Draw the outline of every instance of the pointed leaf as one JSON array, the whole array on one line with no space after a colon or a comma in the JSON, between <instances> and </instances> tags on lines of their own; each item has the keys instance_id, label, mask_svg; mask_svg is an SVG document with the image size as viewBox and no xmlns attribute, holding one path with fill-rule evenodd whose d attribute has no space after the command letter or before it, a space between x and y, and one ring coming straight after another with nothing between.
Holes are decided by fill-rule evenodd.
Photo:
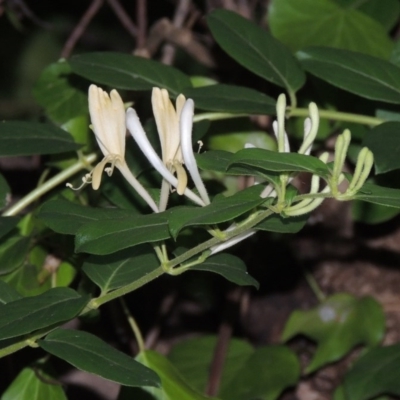
<instances>
[{"instance_id":1,"label":"pointed leaf","mask_svg":"<svg viewBox=\"0 0 400 400\"><path fill-rule=\"evenodd\" d=\"M64 199L56 199L48 201L42 205L38 214L38 218L42 220L45 224L57 233L70 234L75 234L80 227L91 222L95 221L131 217L136 214L130 211L113 208L96 208L84 206L79 204L73 203Z\"/></svg>"},{"instance_id":2,"label":"pointed leaf","mask_svg":"<svg viewBox=\"0 0 400 400\"><path fill-rule=\"evenodd\" d=\"M5 304L22 298L22 296L14 289L6 283L0 280L0 304Z\"/></svg>"},{"instance_id":3,"label":"pointed leaf","mask_svg":"<svg viewBox=\"0 0 400 400\"><path fill-rule=\"evenodd\" d=\"M230 254L217 254L210 257L202 263L194 266L190 268L192 270L207 271L216 273L222 276L228 280L238 285L251 285L259 289L259 283L252 277L248 274L246 266L244 262L239 258Z\"/></svg>"},{"instance_id":4,"label":"pointed leaf","mask_svg":"<svg viewBox=\"0 0 400 400\"><path fill-rule=\"evenodd\" d=\"M12 121L2 121L0 124L0 156L16 156L40 154L49 154L62 153L79 149L81 146L75 143L72 137L65 131L52 125L48 124L32 122Z\"/></svg>"},{"instance_id":5,"label":"pointed leaf","mask_svg":"<svg viewBox=\"0 0 400 400\"><path fill-rule=\"evenodd\" d=\"M203 400L212 399L199 393L190 386L189 385L167 358L151 350L144 351L137 356L137 360L153 370L158 374L161 379L162 387L159 389L155 389L145 388L148 392L156 394L156 398L172 400L178 399L181 400Z\"/></svg>"},{"instance_id":6,"label":"pointed leaf","mask_svg":"<svg viewBox=\"0 0 400 400\"><path fill-rule=\"evenodd\" d=\"M300 231L305 225L307 221L309 216L308 214L302 215L298 217L291 217L285 218L280 215L274 214L257 225L254 229L259 230L274 232L285 233L296 233Z\"/></svg>"},{"instance_id":7,"label":"pointed leaf","mask_svg":"<svg viewBox=\"0 0 400 400\"><path fill-rule=\"evenodd\" d=\"M390 207L400 208L400 189L395 189L378 186L370 183L365 183L358 193L355 195L355 199L377 204Z\"/></svg>"},{"instance_id":8,"label":"pointed leaf","mask_svg":"<svg viewBox=\"0 0 400 400\"><path fill-rule=\"evenodd\" d=\"M45 69L36 83L33 89L33 94L36 100L41 106L45 108L47 114L56 124L63 124L75 117L88 114L88 103L87 94L73 86L70 81L71 69L69 65L64 59L60 61L52 64Z\"/></svg>"},{"instance_id":9,"label":"pointed leaf","mask_svg":"<svg viewBox=\"0 0 400 400\"><path fill-rule=\"evenodd\" d=\"M400 382L398 378L398 371L400 367L400 344L396 344L390 346L371 349L357 360L354 364L351 369L346 375L344 381L344 391L348 399L355 400L366 400L371 399L380 394L390 394L396 396L400 395Z\"/></svg>"},{"instance_id":10,"label":"pointed leaf","mask_svg":"<svg viewBox=\"0 0 400 400\"><path fill-rule=\"evenodd\" d=\"M282 337L285 341L299 334L303 334L318 343L318 348L310 364L306 369L307 373L313 372L324 365L338 360L358 344L373 346L379 344L383 337L385 329L385 318L380 304L370 297L365 297L358 299L347 293L337 293L324 301L312 310L306 311L294 311L287 322Z\"/></svg>"},{"instance_id":11,"label":"pointed leaf","mask_svg":"<svg viewBox=\"0 0 400 400\"><path fill-rule=\"evenodd\" d=\"M208 25L216 41L222 48L226 52L240 64L257 75L281 87L285 88L290 92L295 92L305 84L305 74L289 50L267 32L248 20L233 12L221 9L213 12L207 17Z\"/></svg>"},{"instance_id":12,"label":"pointed leaf","mask_svg":"<svg viewBox=\"0 0 400 400\"><path fill-rule=\"evenodd\" d=\"M119 53L107 52L97 52L77 55L72 57L69 61L73 72L97 83L110 86L117 89L138 90L150 90L154 87L159 87L167 89L171 94L176 95L180 94L184 89L192 86L189 77L178 70L174 68L146 58Z\"/></svg>"},{"instance_id":13,"label":"pointed leaf","mask_svg":"<svg viewBox=\"0 0 400 400\"><path fill-rule=\"evenodd\" d=\"M399 134L400 130L400 122L387 122L373 128L366 133L363 140L363 146L367 147L372 151L374 156L375 170L376 174L379 174L387 172L400 168L400 160L397 153L394 149L397 149L400 145L400 138Z\"/></svg>"},{"instance_id":14,"label":"pointed leaf","mask_svg":"<svg viewBox=\"0 0 400 400\"><path fill-rule=\"evenodd\" d=\"M24 368L18 375L2 395L1 400L58 400L68 400L61 385L56 382L52 383L52 377L48 376L45 372L37 369L28 368Z\"/></svg>"},{"instance_id":15,"label":"pointed leaf","mask_svg":"<svg viewBox=\"0 0 400 400\"><path fill-rule=\"evenodd\" d=\"M0 209L2 209L7 206L11 199L11 191L9 186L5 178L0 173Z\"/></svg>"},{"instance_id":16,"label":"pointed leaf","mask_svg":"<svg viewBox=\"0 0 400 400\"><path fill-rule=\"evenodd\" d=\"M20 217L0 217L0 238L4 236L10 232L18 223L20 221Z\"/></svg>"},{"instance_id":17,"label":"pointed leaf","mask_svg":"<svg viewBox=\"0 0 400 400\"><path fill-rule=\"evenodd\" d=\"M175 239L184 227L190 226L207 225L216 224L229 221L251 210L266 201L259 195L263 189L262 185L247 188L229 197L225 197L221 196L217 198L209 205L201 208L195 207L189 207L183 206L174 208L170 210L168 219L170 231Z\"/></svg>"},{"instance_id":18,"label":"pointed leaf","mask_svg":"<svg viewBox=\"0 0 400 400\"><path fill-rule=\"evenodd\" d=\"M79 313L88 302L88 297L82 297L76 292L69 288L54 288L42 294L37 296L22 298L0 306L0 340L27 334L39 329L51 326L58 323L72 319L79 314Z\"/></svg>"},{"instance_id":19,"label":"pointed leaf","mask_svg":"<svg viewBox=\"0 0 400 400\"><path fill-rule=\"evenodd\" d=\"M191 88L184 91L185 96L194 100L196 107L201 109L220 112L255 114L275 114L276 102L274 99L260 92L249 88L222 84L216 84L197 88Z\"/></svg>"},{"instance_id":20,"label":"pointed leaf","mask_svg":"<svg viewBox=\"0 0 400 400\"><path fill-rule=\"evenodd\" d=\"M238 372L232 381L230 386L220 392L219 397L223 400L242 400L255 399L276 400L285 388L296 384L300 376L300 365L296 356L290 349L285 346L267 346L256 349L254 352L247 360L244 366Z\"/></svg>"},{"instance_id":21,"label":"pointed leaf","mask_svg":"<svg viewBox=\"0 0 400 400\"><path fill-rule=\"evenodd\" d=\"M231 166L244 165L254 167L268 172L272 171L279 172L308 172L327 177L329 174L329 170L328 166L318 159L314 157L295 153L281 153L263 149L250 148L241 150L234 154L229 165L228 170Z\"/></svg>"},{"instance_id":22,"label":"pointed leaf","mask_svg":"<svg viewBox=\"0 0 400 400\"><path fill-rule=\"evenodd\" d=\"M108 254L143 243L159 241L170 237L167 220L166 213L160 213L156 214L144 215L108 220L102 220L96 221L86 224L78 230L75 242L77 251L101 255Z\"/></svg>"},{"instance_id":23,"label":"pointed leaf","mask_svg":"<svg viewBox=\"0 0 400 400\"><path fill-rule=\"evenodd\" d=\"M400 103L400 68L396 66L388 61L352 51L321 47L311 47L297 53L299 59L306 70L312 74L329 83L340 88L368 99L398 104Z\"/></svg>"},{"instance_id":24,"label":"pointed leaf","mask_svg":"<svg viewBox=\"0 0 400 400\"><path fill-rule=\"evenodd\" d=\"M294 51L310 46L325 46L357 51L385 59L389 57L393 45L383 26L367 15L353 7L343 7L331 0L304 0L300 2L296 0L274 0L270 3L269 12L269 25L274 36Z\"/></svg>"},{"instance_id":25,"label":"pointed leaf","mask_svg":"<svg viewBox=\"0 0 400 400\"><path fill-rule=\"evenodd\" d=\"M48 352L66 361L81 370L98 375L106 379L128 386L159 386L160 382L156 373L150 369L142 365L127 355L115 349L97 337L89 333L81 331L61 329L57 329L51 333L43 340L38 341L39 346Z\"/></svg>"},{"instance_id":26,"label":"pointed leaf","mask_svg":"<svg viewBox=\"0 0 400 400\"><path fill-rule=\"evenodd\" d=\"M83 270L89 278L99 286L103 293L110 291L129 284L149 274L158 268L160 264L152 248L147 245L141 245L133 248L124 250L107 256L90 256L83 266Z\"/></svg>"}]
</instances>

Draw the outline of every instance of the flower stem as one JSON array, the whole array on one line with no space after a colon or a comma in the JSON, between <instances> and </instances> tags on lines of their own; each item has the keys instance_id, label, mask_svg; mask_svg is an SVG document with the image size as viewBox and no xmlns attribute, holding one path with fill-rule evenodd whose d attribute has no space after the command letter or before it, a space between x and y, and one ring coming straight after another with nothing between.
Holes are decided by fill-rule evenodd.
<instances>
[{"instance_id":1,"label":"flower stem","mask_svg":"<svg viewBox=\"0 0 400 400\"><path fill-rule=\"evenodd\" d=\"M145 351L145 347L143 337L140 330L138 325L129 310L125 301L122 296L119 299L124 313L133 332L137 342L139 350L139 352L141 352Z\"/></svg>"}]
</instances>

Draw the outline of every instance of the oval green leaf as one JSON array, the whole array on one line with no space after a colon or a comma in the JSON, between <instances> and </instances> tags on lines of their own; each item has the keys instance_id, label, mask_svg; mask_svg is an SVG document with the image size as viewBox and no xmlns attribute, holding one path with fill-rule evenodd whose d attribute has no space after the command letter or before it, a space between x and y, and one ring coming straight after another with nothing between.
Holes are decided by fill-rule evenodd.
<instances>
[{"instance_id":1,"label":"oval green leaf","mask_svg":"<svg viewBox=\"0 0 400 400\"><path fill-rule=\"evenodd\" d=\"M390 207L400 208L400 190L378 186L370 183L365 183L358 193L355 195L355 199L377 204Z\"/></svg>"},{"instance_id":2,"label":"oval green leaf","mask_svg":"<svg viewBox=\"0 0 400 400\"><path fill-rule=\"evenodd\" d=\"M0 238L4 236L10 232L18 223L20 221L20 217L0 217Z\"/></svg>"},{"instance_id":3,"label":"oval green leaf","mask_svg":"<svg viewBox=\"0 0 400 400\"><path fill-rule=\"evenodd\" d=\"M299 65L288 49L267 32L248 20L233 12L221 9L213 12L207 17L208 25L216 41L222 48L226 52L240 64L262 78L279 86L287 89L291 93L295 92L305 84L305 76L304 72Z\"/></svg>"},{"instance_id":4,"label":"oval green leaf","mask_svg":"<svg viewBox=\"0 0 400 400\"><path fill-rule=\"evenodd\" d=\"M73 330L57 329L51 333L43 340L38 341L39 346L48 352L66 361L82 371L88 372L127 386L160 386L160 381L156 373L150 369L142 365L127 355L115 349L100 339L96 336L86 332Z\"/></svg>"},{"instance_id":5,"label":"oval green leaf","mask_svg":"<svg viewBox=\"0 0 400 400\"><path fill-rule=\"evenodd\" d=\"M368 99L398 104L400 103L400 68L388 61L367 55L351 51L321 47L311 47L298 52L297 55L301 63L307 71L337 87Z\"/></svg>"},{"instance_id":6,"label":"oval green leaf","mask_svg":"<svg viewBox=\"0 0 400 400\"><path fill-rule=\"evenodd\" d=\"M276 102L274 99L262 93L250 88L221 84L216 84L208 86L188 89L184 91L185 96L194 100L196 107L205 110L220 112L254 114L275 114Z\"/></svg>"},{"instance_id":7,"label":"oval green leaf","mask_svg":"<svg viewBox=\"0 0 400 400\"><path fill-rule=\"evenodd\" d=\"M333 1L327 0L283 0L272 0L269 7L269 25L274 36L291 49L296 51L308 46L325 46L356 51L385 59L389 59L393 44L382 25L367 15L352 7L343 7Z\"/></svg>"},{"instance_id":8,"label":"oval green leaf","mask_svg":"<svg viewBox=\"0 0 400 400\"><path fill-rule=\"evenodd\" d=\"M69 61L73 72L97 83L110 86L117 89L138 90L150 90L154 87L166 88L170 93L176 96L185 89L192 86L189 77L173 67L165 65L155 61L141 57L126 54L109 52L99 52L95 53L89 53L73 56Z\"/></svg>"},{"instance_id":9,"label":"oval green leaf","mask_svg":"<svg viewBox=\"0 0 400 400\"><path fill-rule=\"evenodd\" d=\"M102 220L96 221L86 224L78 230L75 240L76 251L100 255L108 254L143 243L159 241L170 237L167 220L167 213L160 213L156 214L152 214L108 220Z\"/></svg>"},{"instance_id":10,"label":"oval green leaf","mask_svg":"<svg viewBox=\"0 0 400 400\"><path fill-rule=\"evenodd\" d=\"M254 229L259 230L272 232L287 233L296 233L300 231L305 225L308 219L309 215L307 214L296 217L291 217L285 218L277 214L273 214L257 225Z\"/></svg>"},{"instance_id":11,"label":"oval green leaf","mask_svg":"<svg viewBox=\"0 0 400 400\"><path fill-rule=\"evenodd\" d=\"M0 304L6 304L11 302L22 298L22 296L13 288L6 283L0 280Z\"/></svg>"},{"instance_id":12,"label":"oval green leaf","mask_svg":"<svg viewBox=\"0 0 400 400\"><path fill-rule=\"evenodd\" d=\"M32 122L14 121L4 121L0 123L0 156L20 156L40 154L50 154L63 153L78 150L81 146L75 143L70 134L63 130L55 126L48 124Z\"/></svg>"},{"instance_id":13,"label":"oval green leaf","mask_svg":"<svg viewBox=\"0 0 400 400\"><path fill-rule=\"evenodd\" d=\"M14 337L30 333L36 330L48 327L61 322L70 320L79 314L79 313L88 302L88 298L80 296L77 292L69 288L54 288L42 294L37 296L22 298L0 306L0 340Z\"/></svg>"}]
</instances>

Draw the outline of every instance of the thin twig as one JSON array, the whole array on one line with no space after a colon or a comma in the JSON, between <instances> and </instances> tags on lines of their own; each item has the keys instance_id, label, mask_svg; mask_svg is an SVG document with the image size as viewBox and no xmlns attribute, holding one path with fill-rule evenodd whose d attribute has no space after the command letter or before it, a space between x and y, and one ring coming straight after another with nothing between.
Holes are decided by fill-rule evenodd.
<instances>
[{"instance_id":1,"label":"thin twig","mask_svg":"<svg viewBox=\"0 0 400 400\"><path fill-rule=\"evenodd\" d=\"M147 0L138 0L137 3L137 23L138 29L136 47L138 49L142 49L144 48L146 44L147 30Z\"/></svg>"},{"instance_id":2,"label":"thin twig","mask_svg":"<svg viewBox=\"0 0 400 400\"><path fill-rule=\"evenodd\" d=\"M138 33L138 28L137 28L132 20L127 13L118 0L107 0L107 2L114 12L120 21L122 25L131 35L131 36L136 37Z\"/></svg>"},{"instance_id":3,"label":"thin twig","mask_svg":"<svg viewBox=\"0 0 400 400\"><path fill-rule=\"evenodd\" d=\"M105 0L93 0L89 7L83 15L81 19L74 29L71 34L67 40L61 53L61 58L68 58L71 54L77 42L82 35L86 29L90 22L97 13L102 6Z\"/></svg>"},{"instance_id":4,"label":"thin twig","mask_svg":"<svg viewBox=\"0 0 400 400\"><path fill-rule=\"evenodd\" d=\"M219 327L218 338L214 350L213 358L211 364L208 382L205 394L209 396L216 396L219 390L221 378L226 357L229 346L229 342L232 335L234 321L236 320L242 292L242 288L237 288L228 295L224 319Z\"/></svg>"}]
</instances>

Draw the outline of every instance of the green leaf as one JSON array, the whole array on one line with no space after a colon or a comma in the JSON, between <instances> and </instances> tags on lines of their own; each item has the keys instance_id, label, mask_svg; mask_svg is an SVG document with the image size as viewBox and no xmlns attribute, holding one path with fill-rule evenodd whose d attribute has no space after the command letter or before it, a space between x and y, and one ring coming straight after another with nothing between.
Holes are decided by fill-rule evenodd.
<instances>
[{"instance_id":1,"label":"green leaf","mask_svg":"<svg viewBox=\"0 0 400 400\"><path fill-rule=\"evenodd\" d=\"M217 340L216 336L204 336L206 337L186 339L174 345L168 356L169 360L178 370L189 384L194 388L200 392L204 392L209 378L210 368ZM232 382L236 376L243 368L245 363L254 351L253 347L247 342L243 340L232 338L229 342L226 353L223 370L221 376L221 391L223 392L228 390Z\"/></svg>"},{"instance_id":2,"label":"green leaf","mask_svg":"<svg viewBox=\"0 0 400 400\"><path fill-rule=\"evenodd\" d=\"M221 196L215 199L210 205L203 207L190 207L184 206L176 207L170 210L168 220L169 224L169 228L173 237L176 238L181 230L185 227L191 226L208 225L216 224L229 221L246 213L266 201L259 195L263 189L262 185L258 186L254 186L238 192L230 197L225 197Z\"/></svg>"},{"instance_id":3,"label":"green leaf","mask_svg":"<svg viewBox=\"0 0 400 400\"><path fill-rule=\"evenodd\" d=\"M38 341L39 346L48 352L66 361L79 369L102 377L108 380L113 381L128 386L159 386L160 382L158 376L151 370L142 365L127 355L115 349L94 335L86 332L73 330L57 329L51 333L43 340Z\"/></svg>"},{"instance_id":4,"label":"green leaf","mask_svg":"<svg viewBox=\"0 0 400 400\"><path fill-rule=\"evenodd\" d=\"M114 208L93 208L70 202L64 199L54 199L43 204L38 214L38 218L43 221L46 225L57 233L70 234L74 234L83 226L91 222L130 217L136 214L127 210L123 210Z\"/></svg>"},{"instance_id":5,"label":"green leaf","mask_svg":"<svg viewBox=\"0 0 400 400\"><path fill-rule=\"evenodd\" d=\"M2 395L1 400L68 400L61 385L56 383L52 384L51 382L53 378L49 376L41 370L30 368L24 368L18 375Z\"/></svg>"},{"instance_id":6,"label":"green leaf","mask_svg":"<svg viewBox=\"0 0 400 400\"><path fill-rule=\"evenodd\" d=\"M285 88L290 92L295 92L305 84L305 74L289 50L267 32L248 20L231 11L219 9L211 13L207 18L208 25L216 41L222 48L226 52L240 64L257 75L281 87Z\"/></svg>"},{"instance_id":7,"label":"green leaf","mask_svg":"<svg viewBox=\"0 0 400 400\"><path fill-rule=\"evenodd\" d=\"M221 253L210 257L202 263L194 266L190 268L192 270L207 271L216 273L222 276L226 279L238 285L251 285L259 289L259 283L252 277L248 274L246 266L244 262L239 258L230 254L225 254Z\"/></svg>"},{"instance_id":8,"label":"green leaf","mask_svg":"<svg viewBox=\"0 0 400 400\"><path fill-rule=\"evenodd\" d=\"M20 221L20 217L0 217L0 238L4 236L10 232L18 223ZM0 251L1 253L1 249Z\"/></svg>"},{"instance_id":9,"label":"green leaf","mask_svg":"<svg viewBox=\"0 0 400 400\"><path fill-rule=\"evenodd\" d=\"M371 349L356 361L351 369L346 375L344 379L344 391L348 399L355 400L364 400L371 399L380 394L400 395L400 382L398 378L398 371L400 367L400 344L396 344L390 346Z\"/></svg>"},{"instance_id":10,"label":"green leaf","mask_svg":"<svg viewBox=\"0 0 400 400\"><path fill-rule=\"evenodd\" d=\"M71 70L70 65L64 60L52 64L45 69L36 83L33 89L33 94L37 102L45 109L48 116L57 124L63 124L75 117L88 113L88 104L87 95L72 85L70 80Z\"/></svg>"},{"instance_id":11,"label":"green leaf","mask_svg":"<svg viewBox=\"0 0 400 400\"><path fill-rule=\"evenodd\" d=\"M146 388L146 391L156 395L156 399L181 400L203 400L212 399L199 393L190 386L187 383L176 369L169 361L167 358L151 350L143 351L137 356L137 360L154 371L160 376L162 385L160 389L154 389Z\"/></svg>"},{"instance_id":12,"label":"green leaf","mask_svg":"<svg viewBox=\"0 0 400 400\"><path fill-rule=\"evenodd\" d=\"M325 177L329 175L329 169L327 165L320 160L314 157L295 153L281 153L263 149L249 148L240 150L232 156L228 169L232 166L243 165L254 167L268 172L272 171L277 172L310 172Z\"/></svg>"},{"instance_id":13,"label":"green leaf","mask_svg":"<svg viewBox=\"0 0 400 400\"><path fill-rule=\"evenodd\" d=\"M7 206L10 201L11 191L9 186L3 175L0 174L0 210Z\"/></svg>"},{"instance_id":14,"label":"green leaf","mask_svg":"<svg viewBox=\"0 0 400 400\"><path fill-rule=\"evenodd\" d=\"M265 133L265 131L257 130L249 130L247 131L241 131L225 133L213 133L208 139L207 145L208 151L200 155L204 155L208 154L210 149L213 150L220 150L234 153L246 147L246 144L250 144L258 148L266 149L276 151L277 148L275 139Z\"/></svg>"},{"instance_id":15,"label":"green leaf","mask_svg":"<svg viewBox=\"0 0 400 400\"><path fill-rule=\"evenodd\" d=\"M172 95L178 95L185 89L192 86L189 77L173 67L165 65L155 61L141 57L126 54L109 52L97 52L77 55L72 57L69 61L73 72L97 83L110 86L117 89L138 90L150 90L154 87L166 88Z\"/></svg>"},{"instance_id":16,"label":"green leaf","mask_svg":"<svg viewBox=\"0 0 400 400\"><path fill-rule=\"evenodd\" d=\"M312 310L306 311L295 310L290 316L283 331L282 339L286 341L296 335L303 334L318 343L316 352L311 362L306 369L307 373L313 372L322 366L340 359L355 346L361 344L369 346L375 346L382 340L385 330L385 318L380 304L370 297L365 297L358 299L347 293L337 293L324 301Z\"/></svg>"},{"instance_id":17,"label":"green leaf","mask_svg":"<svg viewBox=\"0 0 400 400\"><path fill-rule=\"evenodd\" d=\"M198 154L195 155L197 164L200 169L207 171L214 171L223 173L229 175L254 175L257 173L252 173L246 168L236 167L230 167L234 154L230 152L222 150L213 150Z\"/></svg>"},{"instance_id":18,"label":"green leaf","mask_svg":"<svg viewBox=\"0 0 400 400\"><path fill-rule=\"evenodd\" d=\"M390 39L382 25L362 12L358 11L353 7L344 8L330 0L304 0L300 2L296 0L274 0L270 3L269 12L269 23L273 35L292 50L296 51L308 46L325 46L356 51L385 59L390 55L393 45Z\"/></svg>"},{"instance_id":19,"label":"green leaf","mask_svg":"<svg viewBox=\"0 0 400 400\"><path fill-rule=\"evenodd\" d=\"M196 107L205 110L220 112L236 113L255 114L275 114L276 110L276 101L272 98L260 92L249 88L222 84L216 84L197 88L191 88L184 91L185 96L194 100Z\"/></svg>"},{"instance_id":20,"label":"green leaf","mask_svg":"<svg viewBox=\"0 0 400 400\"><path fill-rule=\"evenodd\" d=\"M48 154L63 153L79 149L80 145L76 144L71 136L63 130L52 125L48 124L32 122L14 121L2 121L0 124L0 156L19 156L39 154Z\"/></svg>"},{"instance_id":21,"label":"green leaf","mask_svg":"<svg viewBox=\"0 0 400 400\"><path fill-rule=\"evenodd\" d=\"M17 234L17 235L9 237L1 243L0 248L0 276L7 274L15 270L23 264L27 255L30 243L30 239L21 235Z\"/></svg>"},{"instance_id":22,"label":"green leaf","mask_svg":"<svg viewBox=\"0 0 400 400\"><path fill-rule=\"evenodd\" d=\"M295 354L285 346L281 345L279 346L267 346L256 349L236 375L229 386L225 387L218 395L224 400L244 400L253 399L276 400L285 388L296 384L300 376L300 364Z\"/></svg>"},{"instance_id":23,"label":"green leaf","mask_svg":"<svg viewBox=\"0 0 400 400\"><path fill-rule=\"evenodd\" d=\"M76 251L101 255L108 254L143 243L159 241L170 237L167 220L166 213L153 214L115 219L105 221L103 220L96 221L86 224L78 230L75 241Z\"/></svg>"},{"instance_id":24,"label":"green leaf","mask_svg":"<svg viewBox=\"0 0 400 400\"><path fill-rule=\"evenodd\" d=\"M111 255L103 256L90 256L83 266L83 270L88 277L100 287L103 293L119 288L135 281L147 275L159 267L159 262L152 248L147 245L142 245L115 253Z\"/></svg>"},{"instance_id":25,"label":"green leaf","mask_svg":"<svg viewBox=\"0 0 400 400\"><path fill-rule=\"evenodd\" d=\"M400 68L387 61L367 55L346 50L320 47L311 47L297 53L299 59L306 70L321 79L326 81L335 86L368 99L400 104Z\"/></svg>"},{"instance_id":26,"label":"green leaf","mask_svg":"<svg viewBox=\"0 0 400 400\"><path fill-rule=\"evenodd\" d=\"M354 0L335 0L336 2L344 7L355 8L372 18L379 22L389 32L395 25L400 14L400 5L398 0L385 0L385 7L382 7L382 3L381 0L368 0L364 1Z\"/></svg>"},{"instance_id":27,"label":"green leaf","mask_svg":"<svg viewBox=\"0 0 400 400\"><path fill-rule=\"evenodd\" d=\"M362 144L368 148L374 153L375 173L380 174L400 168L400 161L397 152L393 150L399 148L400 144L400 138L399 134L400 130L400 122L386 122L375 127L366 133Z\"/></svg>"},{"instance_id":28,"label":"green leaf","mask_svg":"<svg viewBox=\"0 0 400 400\"><path fill-rule=\"evenodd\" d=\"M22 298L22 296L14 289L6 283L2 281L0 281L0 304L6 304L11 302Z\"/></svg>"},{"instance_id":29,"label":"green leaf","mask_svg":"<svg viewBox=\"0 0 400 400\"><path fill-rule=\"evenodd\" d=\"M260 230L273 232L286 233L296 233L300 231L305 225L307 221L309 216L308 214L295 217L291 217L285 218L280 215L274 214L267 218L255 227L256 230Z\"/></svg>"},{"instance_id":30,"label":"green leaf","mask_svg":"<svg viewBox=\"0 0 400 400\"><path fill-rule=\"evenodd\" d=\"M365 183L358 193L355 195L355 199L390 207L400 208L400 190L378 186L370 183Z\"/></svg>"},{"instance_id":31,"label":"green leaf","mask_svg":"<svg viewBox=\"0 0 400 400\"><path fill-rule=\"evenodd\" d=\"M359 222L370 224L377 224L388 221L394 217L399 214L400 210L393 207L384 206L377 204L369 203L362 201L356 200L352 202L352 216L354 221Z\"/></svg>"},{"instance_id":32,"label":"green leaf","mask_svg":"<svg viewBox=\"0 0 400 400\"><path fill-rule=\"evenodd\" d=\"M88 301L88 297L82 297L76 292L69 288L54 288L38 296L28 297L13 301L4 305L0 305L0 340L27 334L39 329L46 328L58 323L72 319L81 311Z\"/></svg>"}]
</instances>

